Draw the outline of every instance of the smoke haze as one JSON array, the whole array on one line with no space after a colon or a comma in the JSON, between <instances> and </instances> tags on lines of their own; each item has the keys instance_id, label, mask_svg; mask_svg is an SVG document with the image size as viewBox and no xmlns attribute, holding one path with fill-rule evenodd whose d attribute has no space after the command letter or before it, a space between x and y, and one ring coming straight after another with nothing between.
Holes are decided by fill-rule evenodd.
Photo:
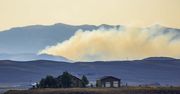
<instances>
[{"instance_id":1,"label":"smoke haze","mask_svg":"<svg viewBox=\"0 0 180 94\"><path fill-rule=\"evenodd\" d=\"M161 56L175 57L176 58L180 57L180 40L174 36L178 37L177 36L177 32L167 32L165 33L163 28L159 26L154 26L150 28L144 28L126 27L125 29L121 29L117 28L106 30L107 29L102 29L91 31L84 31L80 30L75 33L70 39L52 46L48 46L39 53L53 54L51 55L63 56L72 60L77 61L93 61L104 60L102 61L111 60L124 60L128 58L129 59L140 59L148 57Z\"/></svg>"}]
</instances>

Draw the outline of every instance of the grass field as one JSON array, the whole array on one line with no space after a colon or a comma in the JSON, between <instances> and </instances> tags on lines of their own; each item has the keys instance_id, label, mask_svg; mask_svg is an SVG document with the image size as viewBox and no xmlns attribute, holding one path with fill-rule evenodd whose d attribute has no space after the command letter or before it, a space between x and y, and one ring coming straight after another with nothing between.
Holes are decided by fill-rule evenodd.
<instances>
[{"instance_id":1,"label":"grass field","mask_svg":"<svg viewBox=\"0 0 180 94\"><path fill-rule=\"evenodd\" d=\"M62 89L64 88L54 89L47 88L45 89L39 89L23 90L11 90L4 93L5 94L180 94L180 87L172 87L174 88L166 87L160 87L156 88L148 87L130 87L126 88L70 88Z\"/></svg>"}]
</instances>

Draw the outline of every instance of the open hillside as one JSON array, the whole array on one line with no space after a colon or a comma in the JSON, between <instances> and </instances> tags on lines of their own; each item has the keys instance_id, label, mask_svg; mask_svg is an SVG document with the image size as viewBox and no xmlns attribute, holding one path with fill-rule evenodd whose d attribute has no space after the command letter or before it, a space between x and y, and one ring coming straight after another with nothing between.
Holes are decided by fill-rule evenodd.
<instances>
[{"instance_id":1,"label":"open hillside","mask_svg":"<svg viewBox=\"0 0 180 94\"><path fill-rule=\"evenodd\" d=\"M128 85L150 84L157 83L161 84L162 85L180 85L179 75L180 71L180 60L176 59L172 59L172 58L164 60L164 58L162 59L158 59L154 57L155 58L150 58L142 60L128 61L110 61L102 62L104 61L90 62L80 62L72 63L62 62L43 60L29 61L23 62L4 60L0 61L0 83L1 87L4 86L16 86L14 87L23 86L30 86L34 83L39 81L41 78L46 76L47 75L59 76L62 72L67 71L78 77L80 77L85 74L92 83L97 79L100 77L105 76L111 75L122 79L123 84L128 83Z\"/></svg>"}]
</instances>

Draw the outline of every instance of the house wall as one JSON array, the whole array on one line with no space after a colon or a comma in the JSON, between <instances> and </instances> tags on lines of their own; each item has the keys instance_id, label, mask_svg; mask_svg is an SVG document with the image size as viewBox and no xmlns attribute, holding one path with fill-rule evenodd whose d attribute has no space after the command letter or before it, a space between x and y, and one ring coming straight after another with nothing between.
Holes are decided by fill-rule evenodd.
<instances>
[{"instance_id":1,"label":"house wall","mask_svg":"<svg viewBox=\"0 0 180 94\"><path fill-rule=\"evenodd\" d=\"M73 87L82 87L82 81L76 78L72 78L73 83L72 86Z\"/></svg>"}]
</instances>

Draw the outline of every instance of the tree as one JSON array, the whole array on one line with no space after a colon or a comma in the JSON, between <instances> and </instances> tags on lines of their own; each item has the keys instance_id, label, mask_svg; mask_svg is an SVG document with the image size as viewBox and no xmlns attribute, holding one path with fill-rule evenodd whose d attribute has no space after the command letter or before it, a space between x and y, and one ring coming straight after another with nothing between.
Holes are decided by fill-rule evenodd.
<instances>
[{"instance_id":1,"label":"tree","mask_svg":"<svg viewBox=\"0 0 180 94\"><path fill-rule=\"evenodd\" d=\"M47 76L45 80L46 84L48 88L53 88L57 87L57 83L56 79L52 76Z\"/></svg>"},{"instance_id":2,"label":"tree","mask_svg":"<svg viewBox=\"0 0 180 94\"><path fill-rule=\"evenodd\" d=\"M46 76L46 78L42 78L38 86L41 88L56 88L57 87L57 83L56 79L52 76Z\"/></svg>"},{"instance_id":3,"label":"tree","mask_svg":"<svg viewBox=\"0 0 180 94\"><path fill-rule=\"evenodd\" d=\"M72 82L72 78L71 74L70 74L67 72L63 72L62 76L61 77L61 84L63 88L67 88L71 87Z\"/></svg>"},{"instance_id":4,"label":"tree","mask_svg":"<svg viewBox=\"0 0 180 94\"><path fill-rule=\"evenodd\" d=\"M73 75L72 75L67 72L63 72L63 74L59 76L56 78L57 77L53 78L55 77L48 75L50 76L46 76L46 78L42 78L38 84L36 84L36 88L67 88L72 87L73 82L72 78L73 80Z\"/></svg>"},{"instance_id":5,"label":"tree","mask_svg":"<svg viewBox=\"0 0 180 94\"><path fill-rule=\"evenodd\" d=\"M82 79L82 87L86 87L89 83L89 82L86 76L84 75L83 74L81 81Z\"/></svg>"},{"instance_id":6,"label":"tree","mask_svg":"<svg viewBox=\"0 0 180 94\"><path fill-rule=\"evenodd\" d=\"M62 87L62 82L61 77L62 79L61 75L56 78L57 83L57 87L60 88Z\"/></svg>"},{"instance_id":7,"label":"tree","mask_svg":"<svg viewBox=\"0 0 180 94\"><path fill-rule=\"evenodd\" d=\"M46 88L45 81L45 80L46 79L42 78L37 86L40 88Z\"/></svg>"}]
</instances>

